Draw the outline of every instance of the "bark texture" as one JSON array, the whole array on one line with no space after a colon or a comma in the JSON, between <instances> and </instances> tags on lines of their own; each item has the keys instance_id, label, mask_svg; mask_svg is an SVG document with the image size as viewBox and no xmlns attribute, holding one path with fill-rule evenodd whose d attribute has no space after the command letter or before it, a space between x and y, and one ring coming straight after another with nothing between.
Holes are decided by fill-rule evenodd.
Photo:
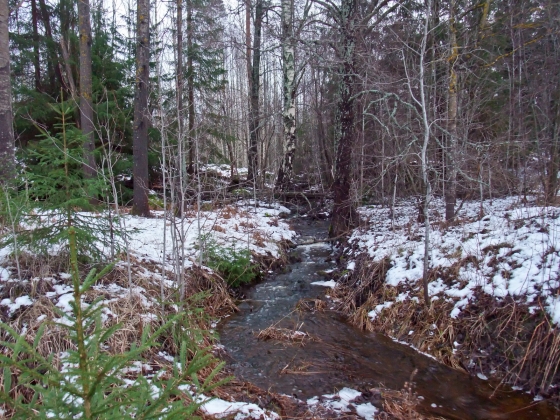
<instances>
[{"instance_id":1,"label":"bark texture","mask_svg":"<svg viewBox=\"0 0 560 420\"><path fill-rule=\"evenodd\" d=\"M251 73L250 90L250 105L249 126L250 136L248 154L248 170L247 181L254 182L257 176L258 160L259 129L260 119L259 95L260 89L260 72L262 22L264 13L264 9L263 0L257 0L255 6L254 32Z\"/></svg>"},{"instance_id":2,"label":"bark texture","mask_svg":"<svg viewBox=\"0 0 560 420\"><path fill-rule=\"evenodd\" d=\"M9 13L8 0L0 0L0 182L6 182L13 178L14 163L15 159L14 150L14 139L10 72L9 37L8 27Z\"/></svg>"},{"instance_id":3,"label":"bark texture","mask_svg":"<svg viewBox=\"0 0 560 420\"><path fill-rule=\"evenodd\" d=\"M188 157L189 161L188 170L189 173L194 173L194 142L195 110L194 87L194 73L193 56L194 52L193 39L193 34L194 30L193 25L192 8L193 10L192 0L186 0L187 14L187 84L188 106L188 144L189 152Z\"/></svg>"},{"instance_id":4,"label":"bark texture","mask_svg":"<svg viewBox=\"0 0 560 420\"><path fill-rule=\"evenodd\" d=\"M352 152L355 140L354 113L354 92L356 79L355 62L356 0L342 0L340 11L340 16L342 20L340 28L340 51L339 55L341 62L339 70L339 97L338 101L335 131L335 137L337 141L336 171L333 185L334 203L330 229L329 233L331 237L337 237L345 234L354 226L357 219L351 197L350 191L352 176Z\"/></svg>"},{"instance_id":5,"label":"bark texture","mask_svg":"<svg viewBox=\"0 0 560 420\"><path fill-rule=\"evenodd\" d=\"M293 167L293 159L295 151L296 133L296 115L295 98L296 94L295 77L295 52L293 34L293 4L292 0L282 0L282 47L283 69L283 141L284 155L278 173L276 184L277 187L283 190L288 190L291 182Z\"/></svg>"},{"instance_id":6,"label":"bark texture","mask_svg":"<svg viewBox=\"0 0 560 420\"><path fill-rule=\"evenodd\" d=\"M94 114L92 100L92 62L91 49L92 41L90 15L90 5L89 0L78 0L79 25L80 41L80 60L79 58L80 72L79 84L80 88L80 122L82 131L85 137L83 170L86 177L93 177L96 173L95 156L94 158L95 139Z\"/></svg>"},{"instance_id":7,"label":"bark texture","mask_svg":"<svg viewBox=\"0 0 560 420\"><path fill-rule=\"evenodd\" d=\"M448 63L449 67L448 78L448 139L445 154L446 171L445 188L445 213L447 221L452 221L455 217L457 173L455 156L457 147L457 133L458 91L457 73L455 67L458 58L459 50L457 39L457 32L455 12L455 0L450 1L450 30L449 53Z\"/></svg>"},{"instance_id":8,"label":"bark texture","mask_svg":"<svg viewBox=\"0 0 560 420\"><path fill-rule=\"evenodd\" d=\"M149 0L138 0L137 5L137 46L136 59L137 65L135 91L133 136L133 175L134 181L133 204L132 212L137 215L144 216L149 216L148 193L149 182L148 161L148 126L149 122L148 109L149 58L149 19L150 5Z\"/></svg>"}]
</instances>

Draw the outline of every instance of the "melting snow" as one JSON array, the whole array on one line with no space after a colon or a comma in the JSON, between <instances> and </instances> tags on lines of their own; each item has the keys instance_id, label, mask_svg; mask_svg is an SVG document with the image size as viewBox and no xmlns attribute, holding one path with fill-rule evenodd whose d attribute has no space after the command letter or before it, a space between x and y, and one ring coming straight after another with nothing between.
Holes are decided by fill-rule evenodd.
<instances>
[{"instance_id":1,"label":"melting snow","mask_svg":"<svg viewBox=\"0 0 560 420\"><path fill-rule=\"evenodd\" d=\"M25 295L23 296L17 297L12 303L12 300L7 298L0 301L0 305L5 306L7 305L10 316L19 309L23 306L30 306L33 304L33 300L31 300L29 296Z\"/></svg>"},{"instance_id":2,"label":"melting snow","mask_svg":"<svg viewBox=\"0 0 560 420\"><path fill-rule=\"evenodd\" d=\"M311 282L311 285L314 285L328 287L332 289L334 289L335 288L337 283L333 280L328 280L330 281L319 281Z\"/></svg>"},{"instance_id":3,"label":"melting snow","mask_svg":"<svg viewBox=\"0 0 560 420\"><path fill-rule=\"evenodd\" d=\"M433 223L431 235L431 267L449 267L457 263L460 267L455 278L450 281L438 278L429 284L429 294L433 297L452 299L455 303L450 315L455 318L474 296L474 292L478 289L498 299L508 296L527 304L540 300L545 303L545 309L554 323L560 324L560 298L556 296L560 286L560 208L529 205L523 208L517 196L483 202L485 217L479 220L480 202L465 202L457 217L460 224L443 229ZM424 229L415 222L417 211L416 204L409 200L395 207L393 221L388 207L372 206L359 208L362 217L370 221L370 228L354 231L350 241L359 246L359 252L367 252L372 259L377 260L389 257L392 263L385 279L393 287L406 282L412 289L421 280L423 271ZM441 200L431 202L432 214L436 214L435 210L443 208ZM380 312L376 309L369 314L375 316ZM438 222L438 218L434 217L433 221ZM407 298L399 296L398 300Z\"/></svg>"},{"instance_id":4,"label":"melting snow","mask_svg":"<svg viewBox=\"0 0 560 420\"><path fill-rule=\"evenodd\" d=\"M361 418L368 420L373 420L374 416L378 409L369 402L365 403L358 403L354 401L363 394L360 392L346 387L335 394L324 395L321 397L314 397L307 400L307 404L311 407L315 407L322 406L340 413L347 413L354 410Z\"/></svg>"}]
</instances>

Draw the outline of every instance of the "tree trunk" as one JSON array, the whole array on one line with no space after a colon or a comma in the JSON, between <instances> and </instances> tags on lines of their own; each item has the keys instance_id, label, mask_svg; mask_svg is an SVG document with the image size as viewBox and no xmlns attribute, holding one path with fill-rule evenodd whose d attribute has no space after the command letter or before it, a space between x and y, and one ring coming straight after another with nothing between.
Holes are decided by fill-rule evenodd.
<instances>
[{"instance_id":1,"label":"tree trunk","mask_svg":"<svg viewBox=\"0 0 560 420\"><path fill-rule=\"evenodd\" d=\"M36 0L31 0L32 25L33 27L33 53L34 76L35 88L38 92L42 92L41 79L40 59L39 44L38 21L38 12L37 7Z\"/></svg>"},{"instance_id":2,"label":"tree trunk","mask_svg":"<svg viewBox=\"0 0 560 420\"><path fill-rule=\"evenodd\" d=\"M183 19L182 15L183 5L182 0L177 0L177 62L176 64L177 90L176 94L177 98L177 111L178 141L182 143L183 127L183 56Z\"/></svg>"},{"instance_id":3,"label":"tree trunk","mask_svg":"<svg viewBox=\"0 0 560 420\"><path fill-rule=\"evenodd\" d=\"M56 44L53 39L49 13L46 5L45 0L39 0L39 6L41 11L42 19L45 30L45 36L47 44L47 48L49 59L47 65L47 71L50 87L50 92L53 94L59 90L56 85L55 80L55 75L62 87L63 85L62 74L60 70L59 57L57 53L57 49Z\"/></svg>"},{"instance_id":4,"label":"tree trunk","mask_svg":"<svg viewBox=\"0 0 560 420\"><path fill-rule=\"evenodd\" d=\"M324 167L323 172L326 177L326 182L330 189L333 182L332 169L333 171L332 160L326 142L326 132L323 119L324 105L323 97L324 99L323 84L320 75L320 71L317 69L317 75L313 72L315 99L315 110L318 128L318 145L321 152L322 162Z\"/></svg>"},{"instance_id":5,"label":"tree trunk","mask_svg":"<svg viewBox=\"0 0 560 420\"><path fill-rule=\"evenodd\" d=\"M341 47L340 56L342 63L340 67L339 94L335 130L335 138L338 143L337 150L335 180L332 187L334 195L334 204L329 234L332 238L344 235L355 225L356 219L355 211L350 194L352 171L352 152L355 140L354 119L354 89L356 74L354 65L356 18L356 0L343 0L341 6L341 16L343 20L341 27Z\"/></svg>"},{"instance_id":6,"label":"tree trunk","mask_svg":"<svg viewBox=\"0 0 560 420\"><path fill-rule=\"evenodd\" d=\"M457 172L455 159L457 144L457 118L458 104L457 91L458 87L457 80L457 74L454 67L457 60L459 50L457 40L457 30L455 18L455 1L451 0L450 5L450 30L449 53L448 63L449 67L448 92L449 96L448 103L448 143L445 152L445 175L445 207L446 221L452 221L455 217L456 193L456 184Z\"/></svg>"},{"instance_id":7,"label":"tree trunk","mask_svg":"<svg viewBox=\"0 0 560 420\"><path fill-rule=\"evenodd\" d=\"M545 199L547 204L555 204L556 196L558 192L558 173L560 169L560 152L559 148L560 136L560 106L558 102L560 99L560 89L552 95L551 106L551 111L552 120L550 124L550 137L549 160L547 166L547 179L545 185Z\"/></svg>"},{"instance_id":8,"label":"tree trunk","mask_svg":"<svg viewBox=\"0 0 560 420\"><path fill-rule=\"evenodd\" d=\"M192 174L194 171L193 163L194 159L194 136L195 114L194 91L194 75L193 56L194 52L193 47L193 33L192 10L192 0L186 0L187 12L187 84L188 106L188 137L189 159L188 172Z\"/></svg>"},{"instance_id":9,"label":"tree trunk","mask_svg":"<svg viewBox=\"0 0 560 420\"><path fill-rule=\"evenodd\" d=\"M258 165L258 151L259 135L260 113L259 102L260 80L261 43L262 21L264 13L263 0L257 0L255 7L253 50L253 60L251 68L250 99L250 108L249 123L250 139L248 151L248 171L247 180L250 182L255 182Z\"/></svg>"},{"instance_id":10,"label":"tree trunk","mask_svg":"<svg viewBox=\"0 0 560 420\"><path fill-rule=\"evenodd\" d=\"M8 0L0 0L0 182L7 182L14 177L13 171L15 159L14 150L14 139L11 89L10 66L9 37L8 23L9 21L9 11Z\"/></svg>"},{"instance_id":11,"label":"tree trunk","mask_svg":"<svg viewBox=\"0 0 560 420\"><path fill-rule=\"evenodd\" d=\"M74 100L76 97L76 89L72 71L69 52L68 53L68 48L64 38L61 35L60 42L61 50L65 66L66 76L66 83L64 83L65 87L67 91Z\"/></svg>"},{"instance_id":12,"label":"tree trunk","mask_svg":"<svg viewBox=\"0 0 560 420\"><path fill-rule=\"evenodd\" d=\"M283 190L288 190L291 182L293 167L293 159L295 151L296 132L296 116L295 97L296 93L295 78L295 52L293 36L293 4L292 0L282 0L282 47L283 69L283 128L284 156L278 171L276 186Z\"/></svg>"},{"instance_id":13,"label":"tree trunk","mask_svg":"<svg viewBox=\"0 0 560 420\"><path fill-rule=\"evenodd\" d=\"M148 193L149 182L148 163L148 126L149 122L148 113L149 56L149 19L150 5L149 0L138 0L137 5L137 47L136 58L137 64L135 94L134 109L133 144L133 173L134 183L133 206L132 213L141 216L149 216Z\"/></svg>"},{"instance_id":14,"label":"tree trunk","mask_svg":"<svg viewBox=\"0 0 560 420\"><path fill-rule=\"evenodd\" d=\"M90 16L90 7L89 0L78 0L79 25L80 41L80 58L79 62L80 68L80 116L81 128L86 140L84 144L84 156L83 169L85 177L93 177L96 173L95 159L94 155L95 141L95 137L93 117L92 94L92 67L91 46L92 42Z\"/></svg>"}]
</instances>

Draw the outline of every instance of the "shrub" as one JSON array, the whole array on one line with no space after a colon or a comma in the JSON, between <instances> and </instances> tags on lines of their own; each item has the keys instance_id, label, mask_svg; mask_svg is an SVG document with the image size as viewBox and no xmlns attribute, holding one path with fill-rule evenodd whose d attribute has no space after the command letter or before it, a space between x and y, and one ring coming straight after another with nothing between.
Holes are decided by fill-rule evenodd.
<instances>
[{"instance_id":1,"label":"shrub","mask_svg":"<svg viewBox=\"0 0 560 420\"><path fill-rule=\"evenodd\" d=\"M205 249L205 262L207 266L219 273L230 287L236 288L242 285L251 283L258 275L258 271L256 266L251 260L251 252L247 249L237 249L233 247L224 247L217 245L215 241L207 239Z\"/></svg>"}]
</instances>

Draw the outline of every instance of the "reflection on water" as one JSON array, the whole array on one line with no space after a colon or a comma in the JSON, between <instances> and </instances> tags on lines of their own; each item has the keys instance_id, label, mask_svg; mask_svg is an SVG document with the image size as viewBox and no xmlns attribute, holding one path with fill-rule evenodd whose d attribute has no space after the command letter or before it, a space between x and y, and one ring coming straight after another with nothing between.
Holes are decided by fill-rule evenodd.
<instances>
[{"instance_id":1,"label":"reflection on water","mask_svg":"<svg viewBox=\"0 0 560 420\"><path fill-rule=\"evenodd\" d=\"M492 384L447 367L405 345L399 344L380 334L363 332L349 325L335 312L301 312L294 309L301 298L324 297L324 288L309 283L326 279L320 273L335 267L330 261L331 249L327 243L298 246L294 251L302 260L289 266L290 272L276 275L248 291L247 298L240 306L241 312L227 319L220 327L221 341L230 356L230 364L238 376L263 388L303 398L330 393L343 387L368 388L382 386L394 389L401 389L414 372L415 391L422 396L422 411L452 419L560 419L560 415L546 401L536 404L528 395L501 387L496 391ZM297 329L305 332L315 339L306 341L301 345L272 341L258 341L254 333L275 324L278 327ZM295 227L303 237L325 235L326 222L300 223Z\"/></svg>"}]
</instances>

